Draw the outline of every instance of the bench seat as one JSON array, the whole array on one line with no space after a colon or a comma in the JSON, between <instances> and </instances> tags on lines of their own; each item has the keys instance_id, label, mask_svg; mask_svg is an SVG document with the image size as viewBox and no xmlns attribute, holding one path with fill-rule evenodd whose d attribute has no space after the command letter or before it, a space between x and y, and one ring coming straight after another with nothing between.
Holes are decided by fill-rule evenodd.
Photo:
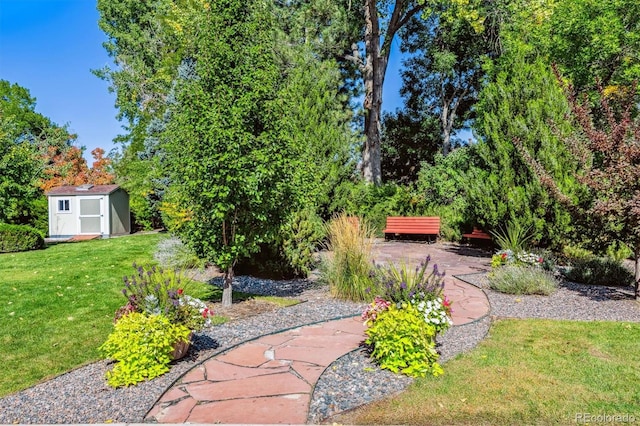
<instances>
[{"instance_id":1,"label":"bench seat","mask_svg":"<svg viewBox=\"0 0 640 426\"><path fill-rule=\"evenodd\" d=\"M492 238L489 234L479 229L474 227L472 233L463 234L463 237L470 239L476 239L491 240Z\"/></svg>"},{"instance_id":2,"label":"bench seat","mask_svg":"<svg viewBox=\"0 0 640 426\"><path fill-rule=\"evenodd\" d=\"M386 222L386 227L384 230L385 238L391 235L411 234L412 235L439 235L440 231L440 217L387 217Z\"/></svg>"}]
</instances>

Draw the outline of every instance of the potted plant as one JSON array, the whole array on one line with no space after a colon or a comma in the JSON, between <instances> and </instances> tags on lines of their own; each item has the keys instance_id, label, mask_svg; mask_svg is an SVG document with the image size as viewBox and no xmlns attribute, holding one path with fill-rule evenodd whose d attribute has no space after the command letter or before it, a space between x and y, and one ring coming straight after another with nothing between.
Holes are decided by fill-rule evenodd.
<instances>
[{"instance_id":1,"label":"potted plant","mask_svg":"<svg viewBox=\"0 0 640 426\"><path fill-rule=\"evenodd\" d=\"M182 358L187 354L193 333L210 325L213 313L202 300L191 296L185 289L187 283L177 272L156 267L146 268L133 264L137 272L129 277L124 277L124 285L123 294L128 302L116 312L114 330L101 348L107 358L118 362L113 370L107 373L108 383L114 387L125 386L156 377L168 371L170 362Z\"/></svg>"}]
</instances>

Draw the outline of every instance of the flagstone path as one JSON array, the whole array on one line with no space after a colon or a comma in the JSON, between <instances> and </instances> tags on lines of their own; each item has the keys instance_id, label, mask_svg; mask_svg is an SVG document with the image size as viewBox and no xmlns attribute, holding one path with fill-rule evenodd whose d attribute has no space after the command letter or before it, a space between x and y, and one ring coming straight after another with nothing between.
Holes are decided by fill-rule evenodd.
<instances>
[{"instance_id":1,"label":"flagstone path","mask_svg":"<svg viewBox=\"0 0 640 426\"><path fill-rule=\"evenodd\" d=\"M163 423L287 424L306 424L309 406L315 384L326 368L338 358L358 348L365 338L364 327L359 317L350 317L300 327L269 335L247 342L215 356L191 370L164 394L148 414L145 421ZM447 271L444 293L454 302L453 326L469 323L489 314L489 303L484 291L453 276L488 271L490 259L480 251L459 246L439 243L431 245L401 242L378 242L374 247L374 258L379 262L402 260L414 264L424 259L425 253L430 253L432 262L437 262L440 271Z\"/></svg>"}]
</instances>

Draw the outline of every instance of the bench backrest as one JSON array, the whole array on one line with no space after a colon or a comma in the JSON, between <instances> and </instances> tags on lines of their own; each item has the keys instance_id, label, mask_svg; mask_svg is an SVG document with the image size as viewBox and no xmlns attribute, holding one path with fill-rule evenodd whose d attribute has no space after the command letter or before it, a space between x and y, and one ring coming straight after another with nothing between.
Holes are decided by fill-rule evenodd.
<instances>
[{"instance_id":1,"label":"bench backrest","mask_svg":"<svg viewBox=\"0 0 640 426\"><path fill-rule=\"evenodd\" d=\"M385 232L406 233L440 234L440 217L387 217L386 222L386 227Z\"/></svg>"}]
</instances>

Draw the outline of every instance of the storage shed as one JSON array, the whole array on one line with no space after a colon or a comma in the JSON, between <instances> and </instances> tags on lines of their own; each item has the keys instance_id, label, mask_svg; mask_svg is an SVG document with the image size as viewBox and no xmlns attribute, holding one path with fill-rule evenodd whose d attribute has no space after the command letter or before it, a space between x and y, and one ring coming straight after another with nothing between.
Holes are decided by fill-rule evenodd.
<instances>
[{"instance_id":1,"label":"storage shed","mask_svg":"<svg viewBox=\"0 0 640 426\"><path fill-rule=\"evenodd\" d=\"M104 238L119 235L129 234L131 230L130 219L129 197L127 193L117 185L96 185L86 184L78 186L63 186L54 188L47 192L49 217L49 237L53 239L66 239L81 235L99 235Z\"/></svg>"}]
</instances>

